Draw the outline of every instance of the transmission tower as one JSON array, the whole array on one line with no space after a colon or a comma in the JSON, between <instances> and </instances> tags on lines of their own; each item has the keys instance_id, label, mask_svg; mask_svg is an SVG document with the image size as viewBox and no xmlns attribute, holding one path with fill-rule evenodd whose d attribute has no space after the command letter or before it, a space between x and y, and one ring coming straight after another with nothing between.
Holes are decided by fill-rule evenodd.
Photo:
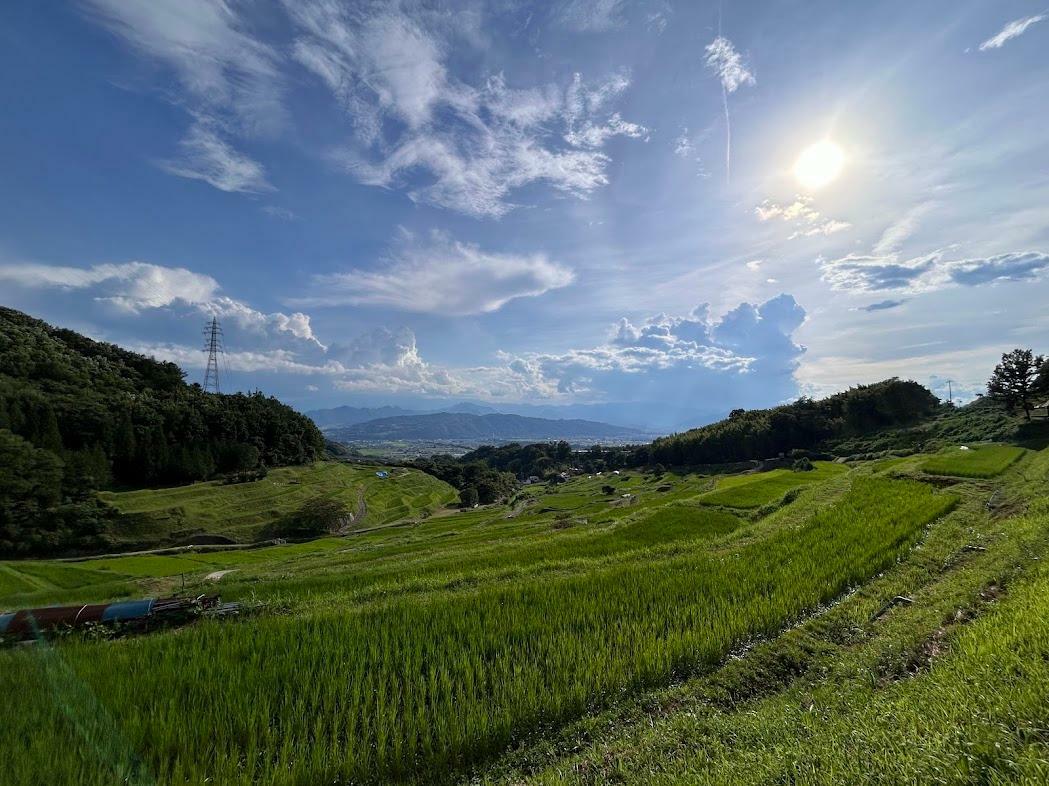
<instances>
[{"instance_id":1,"label":"transmission tower","mask_svg":"<svg viewBox=\"0 0 1049 786\"><path fill-rule=\"evenodd\" d=\"M212 320L206 324L202 331L205 339L204 351L208 354L205 377L203 385L205 392L212 391L216 393L220 393L219 366L219 358L220 354L225 360L225 351L223 343L223 332L217 318L213 316Z\"/></svg>"}]
</instances>

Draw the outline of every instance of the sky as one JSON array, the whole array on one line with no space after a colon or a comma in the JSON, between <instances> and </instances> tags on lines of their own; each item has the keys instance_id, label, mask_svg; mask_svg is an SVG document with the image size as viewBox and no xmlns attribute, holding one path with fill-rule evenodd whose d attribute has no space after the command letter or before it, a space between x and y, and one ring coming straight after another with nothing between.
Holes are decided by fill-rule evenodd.
<instances>
[{"instance_id":1,"label":"sky","mask_svg":"<svg viewBox=\"0 0 1049 786\"><path fill-rule=\"evenodd\" d=\"M223 326L228 368L222 389L263 389L304 410L344 404L426 406L469 400L513 411L580 415L666 430L705 423L736 407L768 406L899 375L965 401L981 390L999 354L1016 346L1049 348L1049 8L1027 0L841 3L819 0L717 3L652 0L377 2L338 0L83 0L69 3L8 3L0 11L0 228L0 304L183 366L189 381L204 381L203 324L214 315Z\"/></svg>"}]
</instances>

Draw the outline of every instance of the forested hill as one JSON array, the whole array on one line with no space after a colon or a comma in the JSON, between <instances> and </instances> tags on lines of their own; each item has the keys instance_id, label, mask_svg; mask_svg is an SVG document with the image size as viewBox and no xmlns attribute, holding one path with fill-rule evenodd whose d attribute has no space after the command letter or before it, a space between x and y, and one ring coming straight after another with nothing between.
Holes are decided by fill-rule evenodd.
<instances>
[{"instance_id":1,"label":"forested hill","mask_svg":"<svg viewBox=\"0 0 1049 786\"><path fill-rule=\"evenodd\" d=\"M830 440L918 423L940 410L940 402L930 391L918 383L891 378L874 384L858 386L820 400L803 398L793 403L770 409L733 411L727 419L699 428L656 440L650 446L650 461L673 465L686 465L730 462L769 458L791 451L817 448Z\"/></svg>"},{"instance_id":2,"label":"forested hill","mask_svg":"<svg viewBox=\"0 0 1049 786\"><path fill-rule=\"evenodd\" d=\"M260 394L208 395L197 385L187 385L177 365L156 360L49 325L17 311L0 307L0 543L25 542L35 516L50 527L62 527L56 506L87 499L89 490L111 485L136 486L199 480L223 472L307 462L319 457L325 440L312 421L275 399ZM61 541L65 536L56 532L47 537Z\"/></svg>"}]
</instances>

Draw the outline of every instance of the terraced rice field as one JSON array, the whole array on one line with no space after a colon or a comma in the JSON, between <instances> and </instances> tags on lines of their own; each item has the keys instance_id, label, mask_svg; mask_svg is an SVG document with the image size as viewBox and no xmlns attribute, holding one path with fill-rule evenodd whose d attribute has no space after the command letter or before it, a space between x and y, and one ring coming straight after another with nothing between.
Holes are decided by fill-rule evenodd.
<instances>
[{"instance_id":1,"label":"terraced rice field","mask_svg":"<svg viewBox=\"0 0 1049 786\"><path fill-rule=\"evenodd\" d=\"M456 491L434 478L419 471L327 462L305 467L289 467L272 470L264 480L227 486L215 481L168 488L101 493L102 499L134 519L128 533L130 537L156 536L177 533L205 533L222 535L238 541L251 541L264 535L266 527L298 509L306 501L320 495L341 500L354 512L364 500L365 514L356 524L360 527L376 526L433 511L457 499ZM382 469L392 472L391 478L378 478L375 472Z\"/></svg>"},{"instance_id":2,"label":"terraced rice field","mask_svg":"<svg viewBox=\"0 0 1049 786\"><path fill-rule=\"evenodd\" d=\"M743 509L753 509L780 500L789 490L801 488L832 478L848 470L844 465L827 462L814 462L814 469L806 472L798 472L788 469L778 469L767 472L748 475L731 476L719 480L716 490L701 496L698 500L704 504Z\"/></svg>"},{"instance_id":3,"label":"terraced rice field","mask_svg":"<svg viewBox=\"0 0 1049 786\"><path fill-rule=\"evenodd\" d=\"M976 478L990 478L998 476L1013 464L1021 459L1026 452L1023 448L1001 445L973 446L965 450L961 447L951 448L926 461L922 466L923 471L930 474Z\"/></svg>"},{"instance_id":4,"label":"terraced rice field","mask_svg":"<svg viewBox=\"0 0 1049 786\"><path fill-rule=\"evenodd\" d=\"M59 643L61 670L38 649L0 652L0 690L22 691L25 707L0 740L14 782L190 782L244 783L383 782L461 772L519 741L676 677L710 671L740 641L774 632L896 561L957 499L928 485L836 470L825 474L812 495L755 522L694 502L711 481L697 476L616 477L623 493L602 494L603 478L579 479L550 491L530 489L523 507L480 509L427 519L416 526L247 552L127 557L58 565L51 586L34 597L93 599L175 585L175 570L193 564L188 593L218 587L225 597L262 603L256 616L237 622L203 622L186 629L113 642L73 639ZM65 588L71 569L94 576L79 587ZM33 564L6 564L8 577L33 574ZM203 577L219 567L236 567L215 586ZM73 736L91 744L61 747L53 742ZM5 752L5 741L17 739L28 747ZM150 680L132 677L150 663Z\"/></svg>"}]
</instances>

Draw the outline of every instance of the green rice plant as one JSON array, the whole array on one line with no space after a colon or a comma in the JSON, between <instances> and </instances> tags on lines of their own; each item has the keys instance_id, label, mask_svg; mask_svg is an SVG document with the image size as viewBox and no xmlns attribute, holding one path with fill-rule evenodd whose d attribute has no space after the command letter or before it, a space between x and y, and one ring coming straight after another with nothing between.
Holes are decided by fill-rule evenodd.
<instances>
[{"instance_id":1,"label":"green rice plant","mask_svg":"<svg viewBox=\"0 0 1049 786\"><path fill-rule=\"evenodd\" d=\"M220 534L239 540L253 540L264 536L266 527L295 511L305 502L319 495L341 500L354 512L363 511L363 515L355 524L360 527L376 526L438 509L454 501L458 495L449 485L420 471L400 468L390 470L390 477L376 477L376 467L365 467L335 462L321 462L308 467L286 467L270 471L266 478L252 482L228 485L213 481L168 488L101 493L99 497L128 516L128 536L135 540L146 538L161 540L177 532L203 531Z\"/></svg>"},{"instance_id":2,"label":"green rice plant","mask_svg":"<svg viewBox=\"0 0 1049 786\"><path fill-rule=\"evenodd\" d=\"M719 480L718 487L712 492L702 495L698 500L703 504L745 509L753 509L781 499L787 491L821 482L844 473L848 470L846 466L829 462L815 462L813 471L797 472L787 469L778 469L763 473L732 476Z\"/></svg>"},{"instance_id":3,"label":"green rice plant","mask_svg":"<svg viewBox=\"0 0 1049 786\"><path fill-rule=\"evenodd\" d=\"M232 625L212 621L181 631L114 642L71 640L53 650L63 668L43 648L0 652L0 692L19 696L19 713L4 713L0 750L10 783L194 782L291 784L333 782L386 782L408 777L444 779L539 730L556 726L631 693L715 666L731 648L751 637L770 634L896 561L920 536L923 526L950 509L956 499L917 482L860 477L837 503L815 512L799 526L777 530L763 540L712 555L696 548L653 561L608 565L580 574L523 581L466 592L439 592L353 608L332 607L302 616L267 616ZM649 517L671 529L688 526L688 510L674 510Z\"/></svg>"},{"instance_id":4,"label":"green rice plant","mask_svg":"<svg viewBox=\"0 0 1049 786\"><path fill-rule=\"evenodd\" d=\"M988 445L962 449L961 447L951 448L931 458L922 464L922 470L928 474L977 478L989 478L997 476L1019 460L1027 452L1022 448L1003 445Z\"/></svg>"}]
</instances>

